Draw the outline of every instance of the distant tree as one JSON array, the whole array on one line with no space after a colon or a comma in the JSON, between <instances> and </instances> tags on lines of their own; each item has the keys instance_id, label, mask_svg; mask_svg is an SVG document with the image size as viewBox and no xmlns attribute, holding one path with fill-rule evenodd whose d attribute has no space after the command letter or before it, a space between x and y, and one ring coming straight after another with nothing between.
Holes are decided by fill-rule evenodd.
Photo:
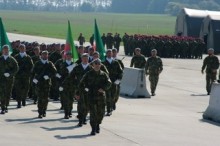
<instances>
[{"instance_id":1,"label":"distant tree","mask_svg":"<svg viewBox=\"0 0 220 146\"><path fill-rule=\"evenodd\" d=\"M90 12L94 11L94 10L91 4L87 3L84 3L80 6L80 10L83 12Z\"/></svg>"}]
</instances>

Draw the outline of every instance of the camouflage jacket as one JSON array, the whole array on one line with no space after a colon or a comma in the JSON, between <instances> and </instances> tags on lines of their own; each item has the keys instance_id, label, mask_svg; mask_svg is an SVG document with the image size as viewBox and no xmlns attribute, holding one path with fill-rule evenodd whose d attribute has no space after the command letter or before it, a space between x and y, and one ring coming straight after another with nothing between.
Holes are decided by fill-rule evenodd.
<instances>
[{"instance_id":1,"label":"camouflage jacket","mask_svg":"<svg viewBox=\"0 0 220 146\"><path fill-rule=\"evenodd\" d=\"M149 75L159 75L159 74L163 69L163 65L162 61L160 57L156 56L157 57L150 57L147 59L146 68L145 67L146 73L149 73Z\"/></svg>"},{"instance_id":2,"label":"camouflage jacket","mask_svg":"<svg viewBox=\"0 0 220 146\"><path fill-rule=\"evenodd\" d=\"M103 63L106 67L109 73L109 76L112 82L114 82L118 79L122 79L123 70L122 69L119 63L117 62L119 61L113 60L112 61L110 64L106 59Z\"/></svg>"},{"instance_id":3,"label":"camouflage jacket","mask_svg":"<svg viewBox=\"0 0 220 146\"><path fill-rule=\"evenodd\" d=\"M56 51L55 51L51 53L49 57L49 60L53 63L54 63L58 60L62 58L62 57L61 53L60 53Z\"/></svg>"},{"instance_id":4,"label":"camouflage jacket","mask_svg":"<svg viewBox=\"0 0 220 146\"><path fill-rule=\"evenodd\" d=\"M55 66L54 65L51 61L48 61L48 63L43 64L41 60L37 62L36 63L34 66L33 72L34 76L34 78L38 80L39 82L38 84L39 86L44 84L48 85L51 84L51 80L50 79L55 76L56 70ZM46 75L50 78L49 80L45 80L44 77Z\"/></svg>"},{"instance_id":5,"label":"camouflage jacket","mask_svg":"<svg viewBox=\"0 0 220 146\"><path fill-rule=\"evenodd\" d=\"M219 67L219 62L218 57L217 57L213 55L214 56L208 56L204 59L202 69L203 72L206 67L206 73L212 73L212 70L217 70Z\"/></svg>"},{"instance_id":6,"label":"camouflage jacket","mask_svg":"<svg viewBox=\"0 0 220 146\"><path fill-rule=\"evenodd\" d=\"M19 68L18 65L17 61L11 56L10 56L5 60L3 56L1 56L0 59L0 75L1 83L3 79L5 80L9 79L13 79L16 74L17 73ZM10 75L7 79L4 75L4 73L9 73Z\"/></svg>"},{"instance_id":7,"label":"camouflage jacket","mask_svg":"<svg viewBox=\"0 0 220 146\"><path fill-rule=\"evenodd\" d=\"M86 87L87 89L88 87L88 95L90 100L104 100L105 98L105 93L106 92L102 93L98 91L100 88L106 91L111 87L111 82L108 75L104 72L100 70L100 71L97 72L93 69L91 70L85 74L80 82L79 87L80 92L84 92Z\"/></svg>"},{"instance_id":8,"label":"camouflage jacket","mask_svg":"<svg viewBox=\"0 0 220 146\"><path fill-rule=\"evenodd\" d=\"M134 65L134 68L144 68L146 63L145 56L143 55L137 55L133 56L133 57L131 61L130 67L133 67Z\"/></svg>"},{"instance_id":9,"label":"camouflage jacket","mask_svg":"<svg viewBox=\"0 0 220 146\"><path fill-rule=\"evenodd\" d=\"M30 56L28 55L27 55L22 58L20 55L21 54L17 54L16 56L15 54L15 58L18 63L19 69L16 75L16 78L23 78L30 77L32 72L33 66L33 62Z\"/></svg>"}]
</instances>

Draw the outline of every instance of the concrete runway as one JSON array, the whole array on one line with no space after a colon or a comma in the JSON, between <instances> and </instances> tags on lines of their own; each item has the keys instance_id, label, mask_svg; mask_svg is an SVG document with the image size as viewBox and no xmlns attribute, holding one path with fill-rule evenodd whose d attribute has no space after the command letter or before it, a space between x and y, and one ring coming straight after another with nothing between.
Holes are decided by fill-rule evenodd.
<instances>
[{"instance_id":1,"label":"concrete runway","mask_svg":"<svg viewBox=\"0 0 220 146\"><path fill-rule=\"evenodd\" d=\"M28 105L20 109L16 109L16 104L13 100L9 109L9 113L4 115L0 115L0 146L60 146L71 146L75 145L80 146L153 146L218 146L220 143L220 124L208 121L202 119L202 115L208 106L209 98L206 94L205 85L205 75L201 75L201 68L203 60L181 59L162 59L164 66L164 70L161 75L155 97L149 98L140 98L138 99L126 97L120 97L116 110L111 117L105 117L101 128L101 132L95 136L90 136L90 126L88 124L80 128L77 127L76 110L76 104L74 104L73 118L68 120L63 119L64 113L59 110L60 103L51 101L48 106L47 117L42 119L37 119L37 106L32 104L32 101L28 101ZM47 38L9 34L10 40L24 39L28 41L50 42L49 41L53 42L53 39ZM130 65L131 57L126 57L123 61L126 67ZM119 58L124 57L122 49L119 54ZM149 83L147 78L147 88L149 89ZM57 38L54 42L58 41ZM64 42L64 40L58 40Z\"/></svg>"}]
</instances>

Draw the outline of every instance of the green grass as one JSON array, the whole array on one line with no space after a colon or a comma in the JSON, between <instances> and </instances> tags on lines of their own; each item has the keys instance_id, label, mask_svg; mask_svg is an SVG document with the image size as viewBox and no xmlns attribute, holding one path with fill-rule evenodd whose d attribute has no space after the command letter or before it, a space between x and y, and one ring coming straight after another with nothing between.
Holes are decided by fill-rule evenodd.
<instances>
[{"instance_id":1,"label":"green grass","mask_svg":"<svg viewBox=\"0 0 220 146\"><path fill-rule=\"evenodd\" d=\"M126 14L104 13L71 13L41 12L19 11L4 11L0 10L0 17L2 17L5 28L7 32L17 33L22 34L27 34L41 36L66 39L67 24L67 20L70 20L72 29L73 36L76 40L81 31L87 40L88 40L93 32L94 26L94 19L96 17L99 28L100 34L110 32L114 33L117 32L122 35L126 32L129 34L136 34L163 35L165 34L172 35L174 31L175 21L175 17L164 15L137 14Z\"/></svg>"}]
</instances>

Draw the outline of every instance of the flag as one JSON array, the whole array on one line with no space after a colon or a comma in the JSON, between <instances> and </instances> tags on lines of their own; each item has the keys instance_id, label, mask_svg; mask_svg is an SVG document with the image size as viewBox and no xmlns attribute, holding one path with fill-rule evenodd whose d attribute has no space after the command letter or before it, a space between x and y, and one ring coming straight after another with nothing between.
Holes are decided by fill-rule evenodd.
<instances>
[{"instance_id":1,"label":"flag","mask_svg":"<svg viewBox=\"0 0 220 146\"><path fill-rule=\"evenodd\" d=\"M94 35L94 49L99 52L100 56L100 58L103 62L105 59L105 49L100 35L97 23L96 22L96 18L95 20Z\"/></svg>"},{"instance_id":2,"label":"flag","mask_svg":"<svg viewBox=\"0 0 220 146\"><path fill-rule=\"evenodd\" d=\"M72 57L74 62L78 60L79 59L77 51L74 42L73 44L73 40L71 28L69 20L68 21L68 28L67 33L66 42L64 50L64 54L68 53L66 52L71 52L72 53Z\"/></svg>"},{"instance_id":3,"label":"flag","mask_svg":"<svg viewBox=\"0 0 220 146\"><path fill-rule=\"evenodd\" d=\"M1 17L0 18L0 51L2 51L2 46L5 45L9 45L9 54L13 53L12 52L12 48L7 35L5 31L3 23Z\"/></svg>"}]
</instances>

